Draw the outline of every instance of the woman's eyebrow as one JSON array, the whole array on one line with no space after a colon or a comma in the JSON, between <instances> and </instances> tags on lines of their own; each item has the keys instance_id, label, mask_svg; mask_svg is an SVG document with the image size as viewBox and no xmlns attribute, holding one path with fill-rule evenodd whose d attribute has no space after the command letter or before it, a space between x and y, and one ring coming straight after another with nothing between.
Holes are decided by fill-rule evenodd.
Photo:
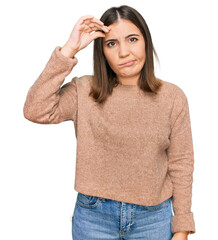
<instances>
[{"instance_id":1,"label":"woman's eyebrow","mask_svg":"<svg viewBox=\"0 0 218 240\"><path fill-rule=\"evenodd\" d=\"M132 36L141 36L138 34L130 34L126 36L125 39ZM109 41L117 41L117 39L109 39L105 41L105 43Z\"/></svg>"}]
</instances>

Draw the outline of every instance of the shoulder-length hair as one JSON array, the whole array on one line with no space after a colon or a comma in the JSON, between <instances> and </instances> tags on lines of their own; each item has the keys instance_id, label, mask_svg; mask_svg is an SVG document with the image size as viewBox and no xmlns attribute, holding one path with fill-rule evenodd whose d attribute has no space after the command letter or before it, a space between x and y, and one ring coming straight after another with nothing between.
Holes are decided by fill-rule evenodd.
<instances>
[{"instance_id":1,"label":"shoulder-length hair","mask_svg":"<svg viewBox=\"0 0 218 240\"><path fill-rule=\"evenodd\" d=\"M135 24L141 32L144 38L145 42L145 46L146 58L145 63L141 71L140 77L138 83L139 88L146 92L151 92L156 94L162 84L161 80L155 77L154 73L153 52L159 63L159 60L157 54L153 45L151 35L148 27L144 19L140 13L133 8L124 4L119 7L112 7L104 12L100 19L104 24L104 25L108 26L119 20L119 18L128 20ZM100 37L94 40L94 49L93 56L94 72L90 91L89 96L92 96L94 100L99 103L103 103L112 92L114 87L115 87L119 84L116 78L116 75L107 62L103 51L104 37Z\"/></svg>"}]
</instances>

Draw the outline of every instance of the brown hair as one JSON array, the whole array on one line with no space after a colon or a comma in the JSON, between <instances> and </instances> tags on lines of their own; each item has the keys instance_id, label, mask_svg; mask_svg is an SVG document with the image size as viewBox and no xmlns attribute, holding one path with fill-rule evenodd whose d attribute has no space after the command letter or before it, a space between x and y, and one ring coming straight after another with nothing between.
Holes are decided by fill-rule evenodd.
<instances>
[{"instance_id":1,"label":"brown hair","mask_svg":"<svg viewBox=\"0 0 218 240\"><path fill-rule=\"evenodd\" d=\"M138 82L138 86L145 92L152 92L156 94L162 84L160 80L155 77L154 73L153 52L154 52L156 59L159 61L157 54L153 45L152 40L149 29L144 19L140 13L133 8L124 4L119 7L112 7L104 12L100 19L104 24L104 25L108 26L119 20L119 18L129 20L138 27L142 34L144 38L146 47L145 46L146 54L146 60L141 72L140 78ZM104 39L101 37L94 40L94 50L93 54L94 66L94 71L92 84L91 89L89 96L91 95L95 101L99 103L103 103L112 92L114 87L115 87L119 84L116 79L116 75L107 62L103 50L103 43Z\"/></svg>"}]
</instances>

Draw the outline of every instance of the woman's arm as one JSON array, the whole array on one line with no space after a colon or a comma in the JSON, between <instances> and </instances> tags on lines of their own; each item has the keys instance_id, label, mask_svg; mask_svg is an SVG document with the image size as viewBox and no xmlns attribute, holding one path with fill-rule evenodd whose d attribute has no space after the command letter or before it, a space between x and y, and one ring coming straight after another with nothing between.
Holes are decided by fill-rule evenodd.
<instances>
[{"instance_id":1,"label":"woman's arm","mask_svg":"<svg viewBox=\"0 0 218 240\"><path fill-rule=\"evenodd\" d=\"M54 50L50 58L41 74L28 91L26 99L23 110L25 118L31 121L36 123L49 124L59 123L63 121L70 120L75 120L76 113L77 109L77 99L76 76L70 81L72 82L67 83L61 87L61 86L64 81L66 76L71 72L73 68L78 62L77 58L71 58L64 55L61 51L61 47L57 46Z\"/></svg>"},{"instance_id":2,"label":"woman's arm","mask_svg":"<svg viewBox=\"0 0 218 240\"><path fill-rule=\"evenodd\" d=\"M189 111L188 101L186 96L181 90L176 92L176 94L170 120L171 122L170 147L167 149L168 159L168 172L172 182L173 186L173 197L172 202L174 214L171 219L172 233L189 231L190 234L195 233L195 224L193 214L191 211L192 185L193 181L194 161L193 144L192 140L191 125Z\"/></svg>"},{"instance_id":3,"label":"woman's arm","mask_svg":"<svg viewBox=\"0 0 218 240\"><path fill-rule=\"evenodd\" d=\"M86 15L79 18L72 31L68 40L62 49L59 46L55 48L45 68L28 92L25 104L23 109L25 118L33 122L40 123L45 123L49 124L54 123L59 123L68 120L75 120L77 109L77 96L76 77L69 83L65 84L61 89L60 87L65 79L65 78L71 71L78 61L73 55L86 47L95 39L101 37L106 37L104 32L108 32L111 30L102 22L93 16Z\"/></svg>"}]
</instances>

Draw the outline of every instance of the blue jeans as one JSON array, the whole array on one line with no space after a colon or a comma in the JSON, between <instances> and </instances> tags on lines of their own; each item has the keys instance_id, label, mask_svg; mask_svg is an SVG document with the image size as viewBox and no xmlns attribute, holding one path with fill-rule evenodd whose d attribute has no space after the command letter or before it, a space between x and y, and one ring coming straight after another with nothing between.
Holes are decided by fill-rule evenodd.
<instances>
[{"instance_id":1,"label":"blue jeans","mask_svg":"<svg viewBox=\"0 0 218 240\"><path fill-rule=\"evenodd\" d=\"M113 200L105 198L101 198L80 193L78 193L76 202L72 218L72 236L73 240L100 240L98 239L107 240L134 240L138 239L149 240L171 240L174 234L171 231L171 219L172 215L171 200L172 197L155 206L146 206L123 202Z\"/></svg>"}]
</instances>

